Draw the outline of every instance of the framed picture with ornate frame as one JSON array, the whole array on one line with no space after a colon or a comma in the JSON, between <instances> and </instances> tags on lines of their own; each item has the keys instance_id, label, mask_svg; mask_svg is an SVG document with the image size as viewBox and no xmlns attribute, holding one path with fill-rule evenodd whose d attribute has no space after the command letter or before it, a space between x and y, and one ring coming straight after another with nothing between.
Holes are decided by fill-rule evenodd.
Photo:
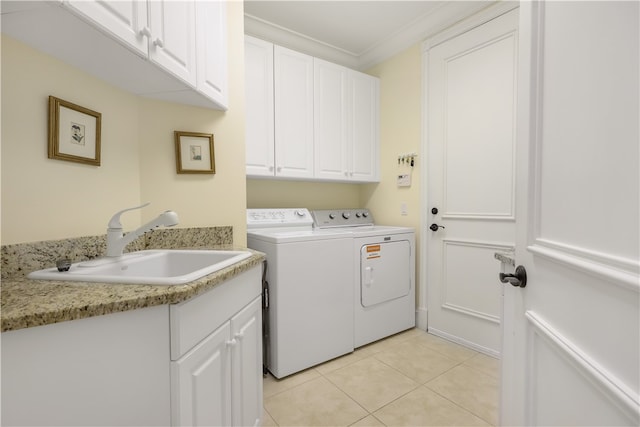
<instances>
[{"instance_id":1,"label":"framed picture with ornate frame","mask_svg":"<svg viewBox=\"0 0 640 427\"><path fill-rule=\"evenodd\" d=\"M100 166L101 140L101 113L49 95L48 140L48 158L76 162L91 165Z\"/></svg>"},{"instance_id":2,"label":"framed picture with ornate frame","mask_svg":"<svg viewBox=\"0 0 640 427\"><path fill-rule=\"evenodd\" d=\"M178 131L174 131L175 139L176 165L176 170L178 174L215 174L214 138L212 134Z\"/></svg>"}]
</instances>

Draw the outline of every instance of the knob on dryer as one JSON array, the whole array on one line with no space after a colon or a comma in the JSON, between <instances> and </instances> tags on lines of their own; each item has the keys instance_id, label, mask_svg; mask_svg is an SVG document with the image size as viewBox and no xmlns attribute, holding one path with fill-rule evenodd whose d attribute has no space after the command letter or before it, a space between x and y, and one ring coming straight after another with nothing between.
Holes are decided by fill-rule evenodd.
<instances>
[{"instance_id":1,"label":"knob on dryer","mask_svg":"<svg viewBox=\"0 0 640 427\"><path fill-rule=\"evenodd\" d=\"M349 219L351 215L349 212L344 212L343 211L342 216L344 219Z\"/></svg>"}]
</instances>

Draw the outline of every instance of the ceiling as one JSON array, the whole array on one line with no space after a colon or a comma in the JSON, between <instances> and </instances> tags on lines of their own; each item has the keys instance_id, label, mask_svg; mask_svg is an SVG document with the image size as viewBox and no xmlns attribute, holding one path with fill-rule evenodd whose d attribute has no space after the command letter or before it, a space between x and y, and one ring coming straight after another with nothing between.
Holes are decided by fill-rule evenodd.
<instances>
[{"instance_id":1,"label":"ceiling","mask_svg":"<svg viewBox=\"0 0 640 427\"><path fill-rule=\"evenodd\" d=\"M300 51L358 69L369 67L388 58L422 40L492 4L493 0L468 1L402 0L381 0L377 1L363 0L352 1L316 0L275 1L269 0L244 0L245 20L245 33Z\"/></svg>"}]
</instances>

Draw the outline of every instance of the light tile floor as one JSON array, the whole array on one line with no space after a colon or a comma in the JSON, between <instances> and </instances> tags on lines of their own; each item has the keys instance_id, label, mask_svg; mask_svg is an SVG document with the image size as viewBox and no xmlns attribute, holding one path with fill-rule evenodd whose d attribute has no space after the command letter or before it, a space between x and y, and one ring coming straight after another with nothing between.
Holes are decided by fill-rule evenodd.
<instances>
[{"instance_id":1,"label":"light tile floor","mask_svg":"<svg viewBox=\"0 0 640 427\"><path fill-rule=\"evenodd\" d=\"M264 379L264 426L475 426L498 425L499 367L498 360L427 333L418 329L412 329L363 347L352 353L279 380L270 375Z\"/></svg>"}]
</instances>

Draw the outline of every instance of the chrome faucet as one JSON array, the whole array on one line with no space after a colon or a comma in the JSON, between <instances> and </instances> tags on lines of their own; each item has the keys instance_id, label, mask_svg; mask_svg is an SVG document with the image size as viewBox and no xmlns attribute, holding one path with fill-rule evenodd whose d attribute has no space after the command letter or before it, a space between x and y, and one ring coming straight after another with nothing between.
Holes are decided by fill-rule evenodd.
<instances>
[{"instance_id":1,"label":"chrome faucet","mask_svg":"<svg viewBox=\"0 0 640 427\"><path fill-rule=\"evenodd\" d=\"M156 218L148 223L143 225L137 229L124 235L120 219L120 215L124 212L142 208L150 204L150 201L142 205L122 210L113 215L108 224L107 233L107 257L115 257L122 256L124 248L131 242L145 233L161 226L169 227L177 225L179 221L178 216L175 212L169 210L162 213Z\"/></svg>"}]
</instances>

